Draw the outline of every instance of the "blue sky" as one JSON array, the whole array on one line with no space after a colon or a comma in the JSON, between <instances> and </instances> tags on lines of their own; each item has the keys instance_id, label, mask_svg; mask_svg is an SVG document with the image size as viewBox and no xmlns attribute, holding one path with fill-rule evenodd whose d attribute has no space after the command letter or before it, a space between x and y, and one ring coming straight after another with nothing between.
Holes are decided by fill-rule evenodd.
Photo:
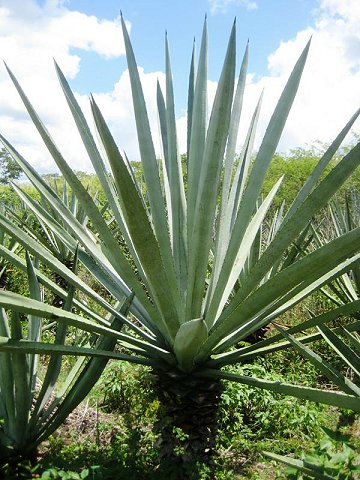
<instances>
[{"instance_id":1,"label":"blue sky","mask_svg":"<svg viewBox=\"0 0 360 480\"><path fill-rule=\"evenodd\" d=\"M125 19L131 22L131 37L138 61L147 71L162 69L164 64L164 34L167 30L171 50L175 85L183 85L187 78L193 39L199 46L204 16L208 15L210 56L209 61L209 76L213 81L218 78L226 47L228 36L235 17L237 21L238 41L238 49L241 54L249 38L251 51L250 69L260 76L267 73L267 58L278 46L280 42L291 39L296 32L313 23L317 2L313 0L257 0L253 7L248 8L241 2L235 2L211 12L211 3L207 0L158 0L154 2L147 0L124 0L120 2L113 0L96 1L70 0L66 3L69 9L82 11L99 18L114 19L119 13L119 3ZM80 92L85 94L92 90L104 91L110 88L117 79L120 71L126 67L124 57L103 62L103 75L95 76L91 75L99 63L98 55L91 53L82 53L82 68L73 84Z\"/></svg>"},{"instance_id":2,"label":"blue sky","mask_svg":"<svg viewBox=\"0 0 360 480\"><path fill-rule=\"evenodd\" d=\"M34 104L70 163L80 170L90 170L90 163L83 149L54 74L52 58L56 58L85 112L89 116L88 97L90 91L94 94L120 146L133 160L137 160L137 147L127 70L119 18L120 8L127 23L140 71L156 148L160 152L157 130L157 119L155 98L156 82L164 80L164 35L167 30L170 44L175 91L179 147L182 152L186 143L186 106L188 74L193 38L199 46L205 14L208 18L209 40L209 106L213 99L231 27L235 16L237 21L238 66L248 38L250 42L250 57L243 115L238 142L239 149L260 92L266 89L255 147L259 144L277 100L295 62L309 38L313 37L311 49L299 91L278 148L282 152L288 152L291 148L302 147L332 140L360 103L360 0L76 0L0 0L0 50ZM0 67L0 131L42 172L54 171L54 165L28 118L4 69ZM355 125L355 131L359 133L359 125Z\"/></svg>"}]
</instances>

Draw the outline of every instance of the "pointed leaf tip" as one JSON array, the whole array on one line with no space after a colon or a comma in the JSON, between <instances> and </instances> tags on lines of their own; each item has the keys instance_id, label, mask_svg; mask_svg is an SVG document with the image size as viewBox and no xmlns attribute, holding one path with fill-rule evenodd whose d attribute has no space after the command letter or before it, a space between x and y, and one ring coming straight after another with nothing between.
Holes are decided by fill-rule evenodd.
<instances>
[{"instance_id":1,"label":"pointed leaf tip","mask_svg":"<svg viewBox=\"0 0 360 480\"><path fill-rule=\"evenodd\" d=\"M53 59L53 60L55 68L58 72L60 71L61 73L61 71L60 67L55 58L54 56Z\"/></svg>"},{"instance_id":2,"label":"pointed leaf tip","mask_svg":"<svg viewBox=\"0 0 360 480\"><path fill-rule=\"evenodd\" d=\"M126 26L123 15L122 14L121 12L121 22L123 30L126 29L127 31Z\"/></svg>"},{"instance_id":3,"label":"pointed leaf tip","mask_svg":"<svg viewBox=\"0 0 360 480\"><path fill-rule=\"evenodd\" d=\"M11 76L12 74L12 72L10 68L4 60L4 64L7 71Z\"/></svg>"}]
</instances>

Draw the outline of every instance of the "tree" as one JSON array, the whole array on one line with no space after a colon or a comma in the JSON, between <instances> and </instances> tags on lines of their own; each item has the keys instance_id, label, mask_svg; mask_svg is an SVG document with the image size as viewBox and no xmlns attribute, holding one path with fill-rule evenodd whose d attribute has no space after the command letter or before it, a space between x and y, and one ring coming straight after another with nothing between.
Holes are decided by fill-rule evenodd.
<instances>
[{"instance_id":1,"label":"tree","mask_svg":"<svg viewBox=\"0 0 360 480\"><path fill-rule=\"evenodd\" d=\"M0 184L8 184L12 180L18 179L22 172L21 168L15 160L14 160L4 147L0 151Z\"/></svg>"}]
</instances>

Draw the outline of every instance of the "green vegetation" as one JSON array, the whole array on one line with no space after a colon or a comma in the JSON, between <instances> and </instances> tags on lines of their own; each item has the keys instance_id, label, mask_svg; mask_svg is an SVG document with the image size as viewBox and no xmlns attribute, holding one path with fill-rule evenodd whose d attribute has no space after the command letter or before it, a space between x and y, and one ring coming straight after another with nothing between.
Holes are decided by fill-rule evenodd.
<instances>
[{"instance_id":1,"label":"green vegetation","mask_svg":"<svg viewBox=\"0 0 360 480\"><path fill-rule=\"evenodd\" d=\"M18 179L22 172L21 168L15 160L11 156L8 151L4 147L0 151L0 184L6 184L13 180Z\"/></svg>"},{"instance_id":2,"label":"green vegetation","mask_svg":"<svg viewBox=\"0 0 360 480\"><path fill-rule=\"evenodd\" d=\"M156 478L188 479L267 478L259 470L261 451L271 450L273 455L298 454L303 440L310 448L329 417L342 419L345 409L360 414L359 298L310 308L322 292L347 275L347 289L360 262L360 225L355 225L316 243L310 225L322 215L329 201L360 165L360 143L338 157L338 149L360 113L360 109L318 159L298 150L298 160L273 157L301 78L310 43L305 48L296 63L273 114L257 154L253 156L252 149L261 100L256 107L240 156L235 160L235 149L245 87L248 53L246 48L235 89L236 25L231 31L227 52L209 120L207 114L207 28L205 22L197 70L192 56L189 80L188 151L182 159L178 151L169 45L166 40L166 91L156 91L164 158L156 158L136 61L126 27L122 22L142 164L133 165L121 155L94 97L89 100L104 160L83 114L60 68L56 65L60 84L98 179L98 195L86 184L87 176L71 170L11 71L7 70L37 130L63 176L41 177L4 137L0 137L6 149L30 181L33 191L14 185L20 206L0 212L1 257L25 276L26 288L0 291L0 440L4 478L41 475L34 470L34 457L45 441L49 442L41 460L42 478ZM284 165L295 169L281 195ZM93 433L81 439L82 428ZM296 192L291 182L291 177L297 179Z\"/></svg>"},{"instance_id":3,"label":"green vegetation","mask_svg":"<svg viewBox=\"0 0 360 480\"><path fill-rule=\"evenodd\" d=\"M299 460L270 453L265 453L268 457L290 466L284 472L289 480L316 478L344 480L358 478L360 474L360 457L356 452L354 445L351 444L348 436L332 432L324 427L324 434L319 443L312 451L307 454L303 454Z\"/></svg>"},{"instance_id":4,"label":"green vegetation","mask_svg":"<svg viewBox=\"0 0 360 480\"><path fill-rule=\"evenodd\" d=\"M306 180L314 169L322 155L326 150L326 146L323 145L319 146L314 146L307 148L299 148L291 150L288 154L284 155L276 153L271 163L264 182L264 194L270 191L275 179L283 175L285 176L284 181L280 187L277 196L274 200L273 205L279 207L284 200L287 207L289 207L297 195L300 186L304 184ZM344 198L346 193L354 189L358 189L360 184L360 168L357 168L353 173L349 179L345 181L343 185L339 187L337 194L340 198ZM336 154L325 168L320 178L324 178L339 161L341 157L340 154ZM344 147L340 150L344 153L350 149L350 147ZM353 135L353 140L358 140L357 136ZM351 140L349 145L354 146Z\"/></svg>"}]
</instances>

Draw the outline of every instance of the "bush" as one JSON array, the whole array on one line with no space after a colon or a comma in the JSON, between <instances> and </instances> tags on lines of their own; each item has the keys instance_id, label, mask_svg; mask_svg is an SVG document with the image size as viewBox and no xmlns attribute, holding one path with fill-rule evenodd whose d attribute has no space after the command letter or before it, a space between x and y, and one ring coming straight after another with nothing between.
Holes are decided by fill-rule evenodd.
<instances>
[{"instance_id":1,"label":"bush","mask_svg":"<svg viewBox=\"0 0 360 480\"><path fill-rule=\"evenodd\" d=\"M247 435L251 438L255 436L259 440L267 438L280 438L285 439L310 437L315 435L319 421L325 419L327 407L303 400L293 398L254 388L241 384L237 384L230 382L225 382L225 388L222 398L220 418L223 432L227 436L236 434ZM255 364L236 367L232 367L230 371L243 375L251 375L255 377L275 381L284 381L284 377L274 373L265 366L260 364ZM291 373L286 376L291 380Z\"/></svg>"}]
</instances>

